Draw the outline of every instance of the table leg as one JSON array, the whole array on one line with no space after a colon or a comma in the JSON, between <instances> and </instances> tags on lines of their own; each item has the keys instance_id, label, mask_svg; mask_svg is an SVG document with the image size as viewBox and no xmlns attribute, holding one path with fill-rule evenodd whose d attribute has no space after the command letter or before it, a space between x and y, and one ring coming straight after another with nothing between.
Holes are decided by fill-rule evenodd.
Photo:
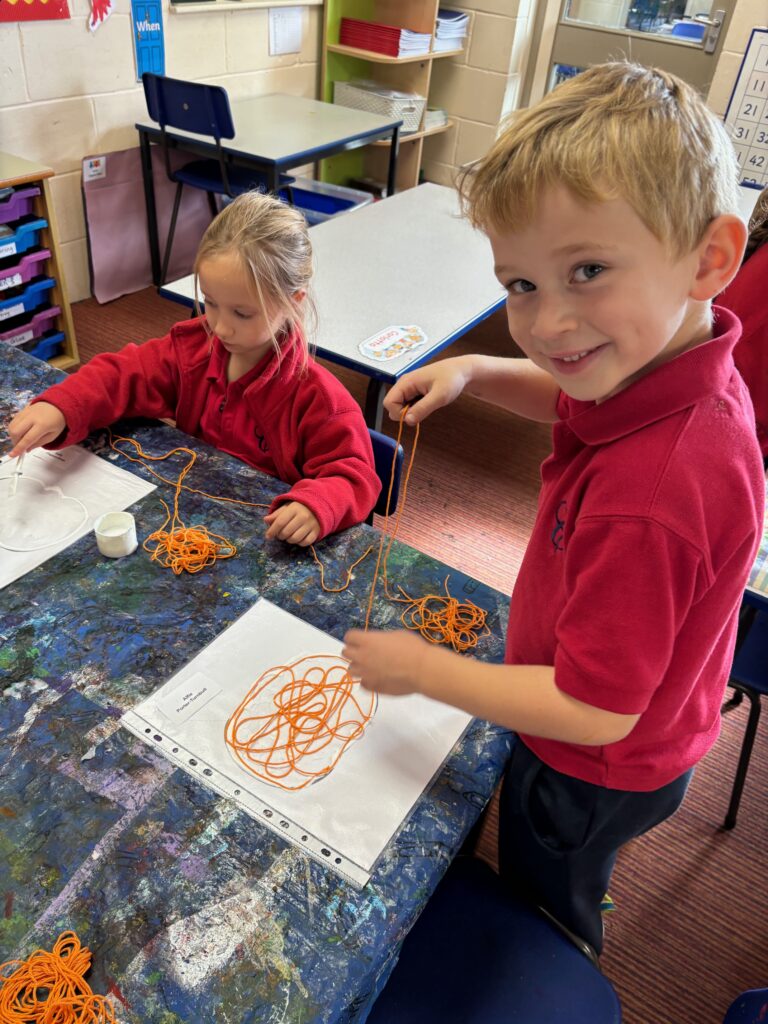
<instances>
[{"instance_id":1,"label":"table leg","mask_svg":"<svg viewBox=\"0 0 768 1024\"><path fill-rule=\"evenodd\" d=\"M161 273L157 214L151 156L151 145L149 137L146 133L139 131L140 149L142 176L145 200L151 264L152 279L155 286L159 287L161 283L160 279Z\"/></svg>"},{"instance_id":2,"label":"table leg","mask_svg":"<svg viewBox=\"0 0 768 1024\"><path fill-rule=\"evenodd\" d=\"M386 384L382 381L370 377L367 389L364 410L364 417L367 425L376 430L381 431L383 416L383 401L386 391Z\"/></svg>"},{"instance_id":3,"label":"table leg","mask_svg":"<svg viewBox=\"0 0 768 1024\"><path fill-rule=\"evenodd\" d=\"M399 127L395 127L392 132L392 136L390 148L387 188L387 196L394 196L396 189L396 181L397 163L399 151L399 135L400 131Z\"/></svg>"}]
</instances>

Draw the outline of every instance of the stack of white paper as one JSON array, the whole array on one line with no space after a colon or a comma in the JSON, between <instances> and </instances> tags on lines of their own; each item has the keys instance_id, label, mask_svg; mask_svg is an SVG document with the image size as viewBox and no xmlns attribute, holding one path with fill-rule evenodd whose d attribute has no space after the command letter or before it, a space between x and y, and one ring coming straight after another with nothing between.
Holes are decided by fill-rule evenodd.
<instances>
[{"instance_id":1,"label":"stack of white paper","mask_svg":"<svg viewBox=\"0 0 768 1024\"><path fill-rule=\"evenodd\" d=\"M419 33L406 29L402 29L400 35L399 52L398 56L415 56L428 53L430 52L431 37L429 33Z\"/></svg>"},{"instance_id":2,"label":"stack of white paper","mask_svg":"<svg viewBox=\"0 0 768 1024\"><path fill-rule=\"evenodd\" d=\"M468 28L469 16L458 11L453 11L439 8L433 48L433 52L439 52L455 50L459 50L463 48Z\"/></svg>"}]
</instances>

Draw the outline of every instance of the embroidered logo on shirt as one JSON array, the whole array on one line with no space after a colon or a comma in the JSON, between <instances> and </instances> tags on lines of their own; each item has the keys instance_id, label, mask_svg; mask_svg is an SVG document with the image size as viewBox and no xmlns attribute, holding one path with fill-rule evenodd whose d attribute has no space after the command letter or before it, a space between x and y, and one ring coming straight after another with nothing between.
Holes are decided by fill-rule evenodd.
<instances>
[{"instance_id":1,"label":"embroidered logo on shirt","mask_svg":"<svg viewBox=\"0 0 768 1024\"><path fill-rule=\"evenodd\" d=\"M551 533L551 541L556 551L564 551L564 533L565 519L567 508L567 502L564 500L560 502L555 513L555 525Z\"/></svg>"}]
</instances>

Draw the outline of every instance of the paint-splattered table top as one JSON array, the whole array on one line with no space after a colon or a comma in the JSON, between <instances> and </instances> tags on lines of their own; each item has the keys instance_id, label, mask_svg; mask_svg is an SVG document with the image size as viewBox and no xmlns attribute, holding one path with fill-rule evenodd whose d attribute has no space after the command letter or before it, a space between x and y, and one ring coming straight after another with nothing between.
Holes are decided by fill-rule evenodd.
<instances>
[{"instance_id":1,"label":"paint-splattered table top","mask_svg":"<svg viewBox=\"0 0 768 1024\"><path fill-rule=\"evenodd\" d=\"M350 1022L364 1019L371 999L388 975L406 934L491 794L500 776L512 739L506 731L475 720L382 856L369 884L360 892L155 753L118 725L121 714L150 694L262 596L336 637L362 621L373 570L370 558L360 566L348 591L324 594L311 555L263 538L262 512L185 493L183 516L235 541L239 555L197 575L176 577L140 551L129 559L104 559L91 533L0 592L0 909L0 961L51 946L61 931L72 928L93 952L92 988L112 995L118 1019L133 1024L244 1024L252 1022ZM181 442L198 453L193 487L254 501L270 501L282 484L160 423L125 426L149 452L161 453ZM17 351L5 351L0 369L0 425L61 373ZM509 599L451 570L451 592L467 594L488 612L492 635L480 642L478 657L500 662ZM390 568L419 594L440 589L448 567L398 542L390 554ZM328 580L339 577L376 537L362 525L318 545ZM162 523L161 488L132 507L141 539ZM394 625L399 610L382 599L374 605L373 626ZM86 444L103 458L113 456L102 433ZM142 475L142 467L120 460L123 467Z\"/></svg>"}]
</instances>

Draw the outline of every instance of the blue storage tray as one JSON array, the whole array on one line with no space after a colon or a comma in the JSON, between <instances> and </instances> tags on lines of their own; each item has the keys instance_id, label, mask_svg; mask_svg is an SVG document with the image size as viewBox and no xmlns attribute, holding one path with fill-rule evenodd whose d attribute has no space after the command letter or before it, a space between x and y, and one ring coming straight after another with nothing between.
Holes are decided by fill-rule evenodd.
<instances>
[{"instance_id":1,"label":"blue storage tray","mask_svg":"<svg viewBox=\"0 0 768 1024\"><path fill-rule=\"evenodd\" d=\"M16 220L33 212L33 199L40 195L40 187L27 187L20 189L14 189L6 199L0 202L0 224L6 224L11 221Z\"/></svg>"},{"instance_id":2,"label":"blue storage tray","mask_svg":"<svg viewBox=\"0 0 768 1024\"><path fill-rule=\"evenodd\" d=\"M337 214L349 211L372 202L373 198L372 194L344 186L340 186L329 183L300 178L296 178L291 190L294 204L304 215L309 225L318 224ZM281 189L279 195L284 201L289 202L289 193L287 189Z\"/></svg>"},{"instance_id":3,"label":"blue storage tray","mask_svg":"<svg viewBox=\"0 0 768 1024\"><path fill-rule=\"evenodd\" d=\"M62 353L65 337L64 332L55 332L34 343L34 347L21 346L28 354L38 359L47 360Z\"/></svg>"},{"instance_id":4,"label":"blue storage tray","mask_svg":"<svg viewBox=\"0 0 768 1024\"><path fill-rule=\"evenodd\" d=\"M44 278L29 285L18 295L0 302L0 322L22 314L35 309L48 299L48 294L55 285L55 280L51 278Z\"/></svg>"},{"instance_id":5,"label":"blue storage tray","mask_svg":"<svg viewBox=\"0 0 768 1024\"><path fill-rule=\"evenodd\" d=\"M20 254L39 244L39 232L48 226L48 222L42 218L34 218L18 225L11 233L7 234L0 233L0 259Z\"/></svg>"}]
</instances>

